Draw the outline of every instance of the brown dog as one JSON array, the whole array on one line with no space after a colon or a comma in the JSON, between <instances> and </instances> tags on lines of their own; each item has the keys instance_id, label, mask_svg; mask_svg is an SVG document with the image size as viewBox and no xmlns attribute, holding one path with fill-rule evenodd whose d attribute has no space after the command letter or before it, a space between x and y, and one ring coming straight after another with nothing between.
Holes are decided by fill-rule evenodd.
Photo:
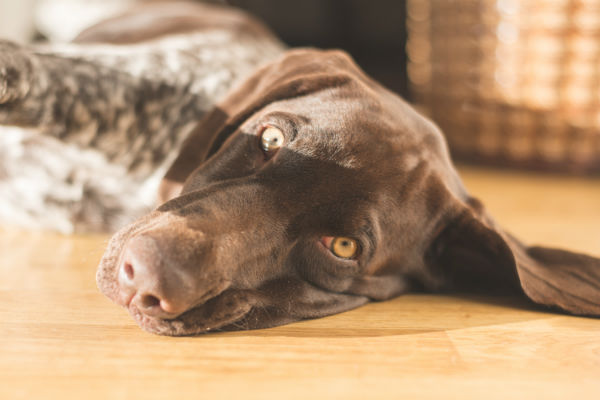
<instances>
[{"instance_id":1,"label":"brown dog","mask_svg":"<svg viewBox=\"0 0 600 400\"><path fill-rule=\"evenodd\" d=\"M198 5L171 3L154 5L105 22L83 33L75 44L35 50L0 41L0 124L38 129L21 137L0 133L0 216L69 232L75 229L109 229L141 214L154 197L147 192L153 177L166 175L160 192L165 204L113 236L96 276L101 291L120 305L125 306L144 329L161 334L190 335L212 330L261 328L338 313L375 300L384 300L411 291L466 291L523 293L534 301L578 314L600 315L600 260L560 250L527 247L497 227L478 201L468 195L454 169L441 132L398 97L367 77L343 51L285 50L275 37L250 17L230 10ZM214 100L245 75L252 74L213 108ZM267 65L251 73L258 64Z\"/></svg>"},{"instance_id":2,"label":"brown dog","mask_svg":"<svg viewBox=\"0 0 600 400\"><path fill-rule=\"evenodd\" d=\"M452 166L442 133L404 101L366 76L345 53L339 51L293 50L260 70L235 90L201 122L166 175L165 194L176 184L184 182L182 193L113 237L98 270L98 283L103 293L127 309L144 329L161 334L190 335L217 329L246 329L270 327L302 319L319 317L348 310L374 300L384 300L412 290L441 291L522 292L537 303L558 307L575 314L600 315L600 259L560 250L526 246L497 227L477 200L469 196Z\"/></svg>"}]
</instances>

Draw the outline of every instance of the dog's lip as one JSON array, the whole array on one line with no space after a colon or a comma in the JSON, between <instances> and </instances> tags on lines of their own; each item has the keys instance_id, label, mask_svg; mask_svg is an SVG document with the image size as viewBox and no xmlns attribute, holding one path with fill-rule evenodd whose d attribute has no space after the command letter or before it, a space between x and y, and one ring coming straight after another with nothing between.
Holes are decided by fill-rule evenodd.
<instances>
[{"instance_id":1,"label":"dog's lip","mask_svg":"<svg viewBox=\"0 0 600 400\"><path fill-rule=\"evenodd\" d=\"M169 319L153 317L143 313L134 303L130 303L128 307L128 311L141 328L149 332L159 334L177 336L187 336L205 333L233 324L242 319L254 308L250 301L244 301L247 297L237 298L240 293L246 292L245 290L233 289L229 289L208 300L204 303L190 309L180 315ZM213 310L212 315L207 315L208 319L193 319L194 315L206 313L210 314L210 307L222 302L226 302L226 309ZM237 307L238 311L234 312Z\"/></svg>"}]
</instances>

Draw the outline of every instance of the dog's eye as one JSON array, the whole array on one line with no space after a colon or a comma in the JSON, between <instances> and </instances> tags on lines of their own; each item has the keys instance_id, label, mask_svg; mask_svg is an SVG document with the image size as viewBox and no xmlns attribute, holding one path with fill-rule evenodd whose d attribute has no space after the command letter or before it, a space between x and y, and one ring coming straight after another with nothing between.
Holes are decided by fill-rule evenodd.
<instances>
[{"instance_id":1,"label":"dog's eye","mask_svg":"<svg viewBox=\"0 0 600 400\"><path fill-rule=\"evenodd\" d=\"M352 259L357 255L359 248L358 242L352 238L346 237L323 237L321 240L324 245L335 255L340 258L347 259Z\"/></svg>"},{"instance_id":2,"label":"dog's eye","mask_svg":"<svg viewBox=\"0 0 600 400\"><path fill-rule=\"evenodd\" d=\"M271 126L267 126L262 132L261 137L261 143L262 149L266 152L270 152L279 149L283 144L285 139L282 131L275 127Z\"/></svg>"},{"instance_id":3,"label":"dog's eye","mask_svg":"<svg viewBox=\"0 0 600 400\"><path fill-rule=\"evenodd\" d=\"M356 241L350 238L344 237L337 237L333 239L331 246L331 250L335 255L339 257L348 259L354 257L358 249L358 245Z\"/></svg>"}]
</instances>

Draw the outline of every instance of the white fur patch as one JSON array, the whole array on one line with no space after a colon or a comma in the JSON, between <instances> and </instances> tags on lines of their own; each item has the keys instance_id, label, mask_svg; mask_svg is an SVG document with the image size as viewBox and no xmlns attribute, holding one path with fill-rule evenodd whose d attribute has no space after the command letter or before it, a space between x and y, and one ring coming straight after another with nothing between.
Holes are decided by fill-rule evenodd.
<instances>
[{"instance_id":1,"label":"white fur patch","mask_svg":"<svg viewBox=\"0 0 600 400\"><path fill-rule=\"evenodd\" d=\"M156 193L164 168L149 178L137 178L127 173L126 169L109 163L100 151L81 149L74 145L63 143L51 137L40 135L34 132L13 127L0 127L0 220L4 223L39 229L50 229L65 233L81 231L115 230L150 210L156 204Z\"/></svg>"}]
</instances>

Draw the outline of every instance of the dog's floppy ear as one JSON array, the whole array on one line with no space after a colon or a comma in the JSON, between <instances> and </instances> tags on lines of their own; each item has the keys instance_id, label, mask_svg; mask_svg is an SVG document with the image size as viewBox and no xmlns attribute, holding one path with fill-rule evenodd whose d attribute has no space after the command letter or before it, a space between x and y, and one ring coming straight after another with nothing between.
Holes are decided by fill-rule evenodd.
<instances>
[{"instance_id":1,"label":"dog's floppy ear","mask_svg":"<svg viewBox=\"0 0 600 400\"><path fill-rule=\"evenodd\" d=\"M347 54L340 50L323 51L308 49L299 49L286 52L281 58L258 69L244 82L235 88L210 112L204 117L184 142L180 153L165 175L160 190L160 200L165 201L175 196L188 176L204 161L214 154L227 139L245 120L270 103L301 96L318 91L343 85L352 79L351 74L361 73Z\"/></svg>"},{"instance_id":2,"label":"dog's floppy ear","mask_svg":"<svg viewBox=\"0 0 600 400\"><path fill-rule=\"evenodd\" d=\"M557 249L527 246L497 226L495 222L487 214L478 200L469 198L462 209L447 223L434 240L426 256L426 261L435 276L441 277L446 287L459 290L496 291L521 291L535 302L546 306L557 307L574 314L585 315L600 315L600 259L585 255Z\"/></svg>"}]
</instances>

